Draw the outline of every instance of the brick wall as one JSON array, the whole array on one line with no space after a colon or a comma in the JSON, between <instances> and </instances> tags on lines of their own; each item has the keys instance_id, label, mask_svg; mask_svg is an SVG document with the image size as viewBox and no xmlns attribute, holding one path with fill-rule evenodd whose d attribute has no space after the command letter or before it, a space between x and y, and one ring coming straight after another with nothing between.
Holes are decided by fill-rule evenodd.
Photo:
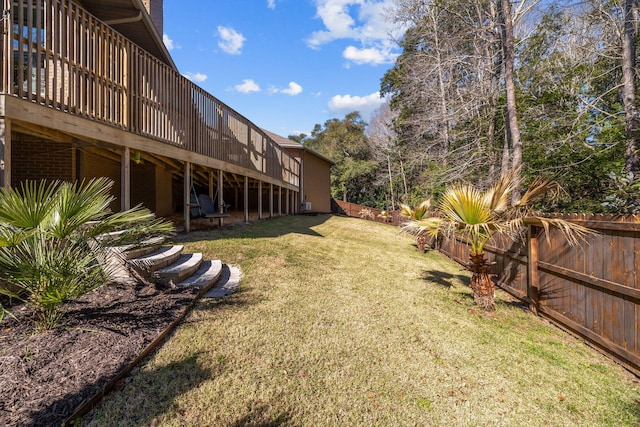
<instances>
[{"instance_id":1,"label":"brick wall","mask_svg":"<svg viewBox=\"0 0 640 427\"><path fill-rule=\"evenodd\" d=\"M11 158L12 170L12 185L15 186L26 180L58 180L71 181L75 180L75 173L76 151L73 144L61 142L57 142L20 134L12 134Z\"/></svg>"}]
</instances>

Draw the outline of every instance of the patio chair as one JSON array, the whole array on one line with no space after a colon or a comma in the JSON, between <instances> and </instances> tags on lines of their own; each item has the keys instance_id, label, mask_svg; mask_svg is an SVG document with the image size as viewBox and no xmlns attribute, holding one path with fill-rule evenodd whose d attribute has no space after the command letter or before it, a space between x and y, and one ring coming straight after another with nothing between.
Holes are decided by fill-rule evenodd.
<instances>
[{"instance_id":1,"label":"patio chair","mask_svg":"<svg viewBox=\"0 0 640 427\"><path fill-rule=\"evenodd\" d=\"M220 213L215 207L210 197L206 194L201 194L198 196L198 200L202 214L202 217L211 219L216 218L220 218L220 223L222 226L222 218L229 217L229 215L226 211L226 205L223 213Z\"/></svg>"}]
</instances>

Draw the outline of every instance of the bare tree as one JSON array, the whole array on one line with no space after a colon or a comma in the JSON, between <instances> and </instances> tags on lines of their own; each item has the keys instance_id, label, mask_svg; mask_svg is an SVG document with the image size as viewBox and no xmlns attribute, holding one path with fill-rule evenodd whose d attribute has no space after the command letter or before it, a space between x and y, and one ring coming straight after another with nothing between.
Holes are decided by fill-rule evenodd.
<instances>
[{"instance_id":1,"label":"bare tree","mask_svg":"<svg viewBox=\"0 0 640 427\"><path fill-rule=\"evenodd\" d=\"M626 171L636 174L640 171L640 158L638 154L638 144L640 123L638 117L638 111L636 103L636 81L637 77L636 62L636 40L638 36L638 0L625 0L624 5L624 31L622 37L622 96L625 113L625 131L627 140L625 154L625 161Z\"/></svg>"}]
</instances>

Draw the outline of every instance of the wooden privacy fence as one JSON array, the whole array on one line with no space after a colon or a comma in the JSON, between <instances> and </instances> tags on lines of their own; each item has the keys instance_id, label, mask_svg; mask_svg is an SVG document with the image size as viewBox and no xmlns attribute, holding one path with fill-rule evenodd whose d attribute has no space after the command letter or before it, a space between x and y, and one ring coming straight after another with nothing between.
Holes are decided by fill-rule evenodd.
<instances>
[{"instance_id":1,"label":"wooden privacy fence","mask_svg":"<svg viewBox=\"0 0 640 427\"><path fill-rule=\"evenodd\" d=\"M381 216L383 210L372 208L362 205L332 199L331 204L332 208L332 212L343 215L371 220L378 222L387 223L395 225L399 225L403 220L398 211L387 211L389 216L385 217Z\"/></svg>"},{"instance_id":2,"label":"wooden privacy fence","mask_svg":"<svg viewBox=\"0 0 640 427\"><path fill-rule=\"evenodd\" d=\"M496 263L492 271L497 274L497 282L499 286L530 306L534 311L587 340L612 356L636 373L640 375L640 280L637 273L640 269L640 217L624 218L600 215L556 215L561 218L586 226L598 232L585 243L571 247L558 230L551 230L547 237L540 228L530 227L522 241L516 242L502 238L493 239L485 248L488 260ZM460 263L466 263L469 259L469 246L459 238L436 242L438 249Z\"/></svg>"}]
</instances>

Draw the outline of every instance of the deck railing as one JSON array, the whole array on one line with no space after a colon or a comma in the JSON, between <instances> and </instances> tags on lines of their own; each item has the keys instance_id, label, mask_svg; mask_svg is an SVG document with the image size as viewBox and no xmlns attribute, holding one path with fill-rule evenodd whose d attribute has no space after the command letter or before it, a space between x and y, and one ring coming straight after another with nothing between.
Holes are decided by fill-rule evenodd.
<instances>
[{"instance_id":1,"label":"deck railing","mask_svg":"<svg viewBox=\"0 0 640 427\"><path fill-rule=\"evenodd\" d=\"M105 24L70 0L4 0L2 55L3 65L0 71L0 90L5 93L71 114L99 122L257 172L295 186L299 184L299 163L253 123Z\"/></svg>"}]
</instances>

